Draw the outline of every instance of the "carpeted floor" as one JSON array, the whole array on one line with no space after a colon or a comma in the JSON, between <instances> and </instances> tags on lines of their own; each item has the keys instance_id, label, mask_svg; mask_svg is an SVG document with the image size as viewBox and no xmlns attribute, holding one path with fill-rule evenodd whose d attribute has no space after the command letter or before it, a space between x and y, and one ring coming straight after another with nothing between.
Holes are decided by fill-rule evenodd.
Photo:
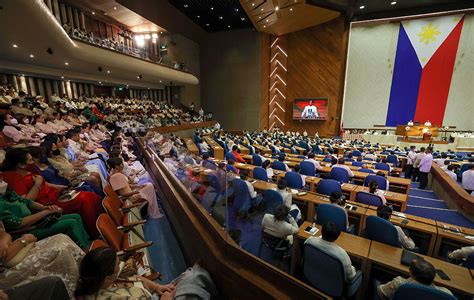
<instances>
[{"instance_id":1,"label":"carpeted floor","mask_svg":"<svg viewBox=\"0 0 474 300\"><path fill-rule=\"evenodd\" d=\"M474 228L474 223L455 210L449 209L443 200L437 198L433 191L423 190L418 189L419 184L412 182L407 207L406 213L428 218L435 220L469 228Z\"/></svg>"}]
</instances>

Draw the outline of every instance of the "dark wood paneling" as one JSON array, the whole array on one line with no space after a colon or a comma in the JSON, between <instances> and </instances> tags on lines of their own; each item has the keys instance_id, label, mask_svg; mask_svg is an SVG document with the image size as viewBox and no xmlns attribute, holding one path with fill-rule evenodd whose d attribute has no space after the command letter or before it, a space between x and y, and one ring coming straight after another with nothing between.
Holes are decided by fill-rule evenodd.
<instances>
[{"instance_id":1,"label":"dark wood paneling","mask_svg":"<svg viewBox=\"0 0 474 300\"><path fill-rule=\"evenodd\" d=\"M260 130L267 129L269 128L268 116L269 112L269 84L270 66L269 62L271 58L270 57L270 34L262 34L261 38L262 44L261 70L261 93L260 116L260 122L259 126Z\"/></svg>"},{"instance_id":2,"label":"dark wood paneling","mask_svg":"<svg viewBox=\"0 0 474 300\"><path fill-rule=\"evenodd\" d=\"M317 131L323 136L338 134L340 118L342 103L342 89L344 82L344 68L347 44L345 37L348 33L345 29L344 19L341 17L330 22L304 30L288 34L288 65L285 122L288 129L301 131L306 130L312 134ZM328 117L327 121L311 121L301 122L292 120L293 100L297 98L305 98L308 97L329 97Z\"/></svg>"}]
</instances>

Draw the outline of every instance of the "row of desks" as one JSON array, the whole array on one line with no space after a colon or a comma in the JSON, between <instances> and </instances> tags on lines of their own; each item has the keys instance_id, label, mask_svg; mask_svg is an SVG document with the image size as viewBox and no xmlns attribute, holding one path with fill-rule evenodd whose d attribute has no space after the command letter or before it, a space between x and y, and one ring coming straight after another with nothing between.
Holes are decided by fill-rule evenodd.
<instances>
[{"instance_id":1,"label":"row of desks","mask_svg":"<svg viewBox=\"0 0 474 300\"><path fill-rule=\"evenodd\" d=\"M401 264L402 249L394 247L381 243L345 233L341 233L340 237L336 240L336 244L345 249L352 261L358 263L360 269L364 274L364 282L361 293L363 294L368 287L371 276L370 272L377 269L396 275L407 277L409 276L409 271L407 266ZM468 269L448 262L431 257L418 254L434 265L435 268L443 270L451 280L443 280L437 274L434 281L436 285L443 286L457 293L470 296L474 295L474 280ZM297 265L301 260L302 252L304 241L311 237L319 238L321 234L321 226L317 225L319 231L313 236L304 231L306 227L313 225L309 222L304 222L300 227L299 231L294 239L293 252L291 263L290 273L294 274Z\"/></svg>"}]
</instances>

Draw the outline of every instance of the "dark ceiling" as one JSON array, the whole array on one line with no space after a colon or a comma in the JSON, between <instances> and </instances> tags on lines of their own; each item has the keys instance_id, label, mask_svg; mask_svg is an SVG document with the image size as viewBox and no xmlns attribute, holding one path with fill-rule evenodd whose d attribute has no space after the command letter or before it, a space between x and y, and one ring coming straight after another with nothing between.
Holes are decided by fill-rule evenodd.
<instances>
[{"instance_id":1,"label":"dark ceiling","mask_svg":"<svg viewBox=\"0 0 474 300\"><path fill-rule=\"evenodd\" d=\"M254 28L240 4L238 0L169 0L169 2L186 15L197 24L202 27L205 31L210 32L247 28Z\"/></svg>"},{"instance_id":2,"label":"dark ceiling","mask_svg":"<svg viewBox=\"0 0 474 300\"><path fill-rule=\"evenodd\" d=\"M446 11L459 9L474 8L474 0L307 0L307 3L318 6L340 11L346 16L346 20L355 21L404 16Z\"/></svg>"}]
</instances>

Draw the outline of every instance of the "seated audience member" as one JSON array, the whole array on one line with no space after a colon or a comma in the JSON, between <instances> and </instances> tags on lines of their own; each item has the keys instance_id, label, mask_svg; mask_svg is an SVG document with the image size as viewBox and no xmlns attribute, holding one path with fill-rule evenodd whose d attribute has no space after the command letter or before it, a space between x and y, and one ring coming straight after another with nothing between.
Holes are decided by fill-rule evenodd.
<instances>
[{"instance_id":1,"label":"seated audience member","mask_svg":"<svg viewBox=\"0 0 474 300\"><path fill-rule=\"evenodd\" d=\"M62 279L71 298L79 276L78 269L78 265L84 254L84 253L67 235L59 234L38 241L34 235L30 234L25 234L13 241L10 234L0 230L0 248L5 255L0 262L4 268L3 272L0 272L0 286L7 286L11 287L20 285L54 275ZM27 246L29 249L28 253L23 258L16 255Z\"/></svg>"},{"instance_id":2,"label":"seated audience member","mask_svg":"<svg viewBox=\"0 0 474 300\"><path fill-rule=\"evenodd\" d=\"M227 161L226 170L228 172L236 174L239 174L239 168L238 170L235 166L235 161L232 159L230 159Z\"/></svg>"},{"instance_id":3,"label":"seated audience member","mask_svg":"<svg viewBox=\"0 0 474 300\"><path fill-rule=\"evenodd\" d=\"M113 190L117 192L120 196L124 196L129 197L132 202L139 201L142 199L146 200L148 204L148 214L150 218L156 219L161 217L154 186L150 183L146 183L141 186L135 185L131 183L129 178L123 173L123 160L117 156L113 158L109 158L107 162L110 169L110 173L109 182Z\"/></svg>"},{"instance_id":4,"label":"seated audience member","mask_svg":"<svg viewBox=\"0 0 474 300\"><path fill-rule=\"evenodd\" d=\"M309 237L305 242L305 244L308 244L327 254L340 260L344 268L345 276L346 280L349 281L355 277L356 273L356 269L352 265L351 259L347 253L342 247L338 246L335 242L340 235L341 231L339 227L333 222L329 222L323 225L321 233L323 238L315 237Z\"/></svg>"},{"instance_id":5,"label":"seated audience member","mask_svg":"<svg viewBox=\"0 0 474 300\"><path fill-rule=\"evenodd\" d=\"M298 232L299 228L295 220L289 213L289 208L284 204L277 207L273 215L269 213L265 214L262 220L262 227L264 232L270 235L287 241L290 246L293 242L293 235Z\"/></svg>"},{"instance_id":6,"label":"seated audience member","mask_svg":"<svg viewBox=\"0 0 474 300\"><path fill-rule=\"evenodd\" d=\"M5 115L2 121L4 122L2 131L6 137L10 138L15 144L17 143L21 143L32 142L36 140L31 135L24 131L19 127L19 123L17 119L12 116L8 114L6 115Z\"/></svg>"},{"instance_id":7,"label":"seated audience member","mask_svg":"<svg viewBox=\"0 0 474 300\"><path fill-rule=\"evenodd\" d=\"M365 155L365 158L370 158L368 159L376 160L377 156L375 154L374 150L370 150L370 152Z\"/></svg>"},{"instance_id":8,"label":"seated audience member","mask_svg":"<svg viewBox=\"0 0 474 300\"><path fill-rule=\"evenodd\" d=\"M449 175L451 179L456 182L457 180L457 174L453 171L455 170L455 166L453 165L448 165L446 170L445 172Z\"/></svg>"},{"instance_id":9,"label":"seated audience member","mask_svg":"<svg viewBox=\"0 0 474 300\"><path fill-rule=\"evenodd\" d=\"M267 176L269 180L270 181L271 181L274 175L274 171L271 164L270 160L265 160L264 162L263 160L262 168L266 170Z\"/></svg>"},{"instance_id":10,"label":"seated audience member","mask_svg":"<svg viewBox=\"0 0 474 300\"><path fill-rule=\"evenodd\" d=\"M17 300L29 299L34 296L36 299L49 300L62 300L70 298L67 290L63 282L60 277L54 276L49 276L34 281L17 286L13 287L5 286L0 286L0 299Z\"/></svg>"},{"instance_id":11,"label":"seated audience member","mask_svg":"<svg viewBox=\"0 0 474 300\"><path fill-rule=\"evenodd\" d=\"M344 158L340 158L337 162L337 164L333 165L332 168L341 168L346 170L348 174L349 177L354 177L354 173L352 171L349 167L350 166L345 165L345 160Z\"/></svg>"},{"instance_id":12,"label":"seated audience member","mask_svg":"<svg viewBox=\"0 0 474 300\"><path fill-rule=\"evenodd\" d=\"M47 183L42 176L38 175L34 169L35 165L31 155L25 148L13 148L7 152L2 168L3 172L2 176L4 181L8 183L9 188L16 192L19 196L36 202L43 205L56 205L62 208L64 214L76 213L80 214L88 233L94 238L99 236L95 223L97 218L103 211L101 204L101 199L97 194L90 192L79 192L73 195L71 200L67 201L60 201L60 197L72 197L66 194L66 186Z\"/></svg>"},{"instance_id":13,"label":"seated audience member","mask_svg":"<svg viewBox=\"0 0 474 300\"><path fill-rule=\"evenodd\" d=\"M246 184L251 198L252 206L254 207L259 205L262 201L262 195L258 194L255 190L252 184L248 181L247 180L249 172L248 170L242 170L240 174L240 179L242 179Z\"/></svg>"},{"instance_id":14,"label":"seated audience member","mask_svg":"<svg viewBox=\"0 0 474 300\"><path fill-rule=\"evenodd\" d=\"M448 254L448 258L453 261L462 263L465 260L471 255L474 253L474 246L465 246L452 252Z\"/></svg>"},{"instance_id":15,"label":"seated audience member","mask_svg":"<svg viewBox=\"0 0 474 300\"><path fill-rule=\"evenodd\" d=\"M433 281L436 275L435 269L433 265L420 257L421 258L414 259L410 264L409 268L410 278L404 278L400 276L395 277L393 280L385 284L380 285L377 289L377 294L383 299L391 299L397 289L402 285L406 283L411 283L418 284L435 288L441 291L453 295L448 289L434 285Z\"/></svg>"},{"instance_id":16,"label":"seated audience member","mask_svg":"<svg viewBox=\"0 0 474 300\"><path fill-rule=\"evenodd\" d=\"M240 152L240 151L237 145L234 145L232 148L232 154L234 155L236 162L242 163L246 163L244 159L241 157Z\"/></svg>"},{"instance_id":17,"label":"seated audience member","mask_svg":"<svg viewBox=\"0 0 474 300\"><path fill-rule=\"evenodd\" d=\"M286 180L282 178L278 180L277 184L277 188L275 190L282 196L283 202L285 205L296 218L295 218L298 222L301 218L301 215L300 210L297 205L292 203L292 194L287 190L288 186ZM296 211L294 214L292 212Z\"/></svg>"},{"instance_id":18,"label":"seated audience member","mask_svg":"<svg viewBox=\"0 0 474 300\"><path fill-rule=\"evenodd\" d=\"M416 247L414 242L405 232L400 226L396 225L394 225L398 233L398 235L399 241L403 248L410 250L412 250ZM384 205L377 208L377 216L386 220L389 221L392 214L392 208L386 205Z\"/></svg>"},{"instance_id":19,"label":"seated audience member","mask_svg":"<svg viewBox=\"0 0 474 300\"><path fill-rule=\"evenodd\" d=\"M447 170L449 165L450 165L450 161L449 160L445 160L444 163L444 165L440 168L443 169L445 171Z\"/></svg>"},{"instance_id":20,"label":"seated audience member","mask_svg":"<svg viewBox=\"0 0 474 300\"><path fill-rule=\"evenodd\" d=\"M87 248L91 242L82 222L81 216L77 214L66 214L62 215L62 209L56 205L46 206L18 196L14 191L10 190L0 195L0 219L3 223L6 231L20 231L24 233L30 233L39 239L41 239L61 233L68 235L73 241L83 249ZM54 222L47 222L48 216L50 218L54 217Z\"/></svg>"},{"instance_id":21,"label":"seated audience member","mask_svg":"<svg viewBox=\"0 0 474 300\"><path fill-rule=\"evenodd\" d=\"M257 148L256 150L255 148L255 154L256 154L261 158L262 164L262 166L264 162L268 160L269 159L263 156L264 152L263 150Z\"/></svg>"},{"instance_id":22,"label":"seated audience member","mask_svg":"<svg viewBox=\"0 0 474 300\"><path fill-rule=\"evenodd\" d=\"M382 203L384 206L387 202L384 196L384 191L379 189L378 188L378 182L375 180L371 180L369 184L369 193L376 195L380 197L382 201Z\"/></svg>"},{"instance_id":23,"label":"seated audience member","mask_svg":"<svg viewBox=\"0 0 474 300\"><path fill-rule=\"evenodd\" d=\"M290 172L291 170L292 169L288 166L289 165L283 162L285 161L285 156L283 155L279 155L278 157L278 161L284 163L286 172Z\"/></svg>"},{"instance_id":24,"label":"seated audience member","mask_svg":"<svg viewBox=\"0 0 474 300\"><path fill-rule=\"evenodd\" d=\"M202 154L202 158L203 158L201 162L201 166L204 168L212 169L216 169L216 163L210 159L209 153L206 152Z\"/></svg>"},{"instance_id":25,"label":"seated audience member","mask_svg":"<svg viewBox=\"0 0 474 300\"><path fill-rule=\"evenodd\" d=\"M93 250L86 254L79 267L80 276L74 296L78 298L81 297L85 300L94 299L157 299L158 295L160 300L185 299L202 299L207 297L211 298L216 297L217 291L208 273L197 264L187 270L169 284L165 285L161 285L141 276L134 276L122 281L119 277L120 268L119 265L119 259L115 252L109 248L104 247Z\"/></svg>"},{"instance_id":26,"label":"seated audience member","mask_svg":"<svg viewBox=\"0 0 474 300\"><path fill-rule=\"evenodd\" d=\"M472 164L468 167L468 170L464 171L462 175L462 186L469 194L473 192L474 190L474 163L470 163Z\"/></svg>"},{"instance_id":27,"label":"seated audience member","mask_svg":"<svg viewBox=\"0 0 474 300\"><path fill-rule=\"evenodd\" d=\"M441 152L441 158L437 158L433 160L433 161L437 163L439 167L443 167L445 165L445 161L449 158L448 157L447 153L443 152L442 154Z\"/></svg>"},{"instance_id":28,"label":"seated audience member","mask_svg":"<svg viewBox=\"0 0 474 300\"><path fill-rule=\"evenodd\" d=\"M306 175L301 174L301 169L300 165L295 165L294 170L294 172L298 173L300 175L301 179L301 183L304 189L306 182Z\"/></svg>"},{"instance_id":29,"label":"seated audience member","mask_svg":"<svg viewBox=\"0 0 474 300\"><path fill-rule=\"evenodd\" d=\"M309 153L308 156L308 158L303 161L306 161L311 162L315 167L316 172L318 170L322 170L322 168L320 164L317 160L313 159L315 158L315 154L313 153Z\"/></svg>"}]
</instances>

